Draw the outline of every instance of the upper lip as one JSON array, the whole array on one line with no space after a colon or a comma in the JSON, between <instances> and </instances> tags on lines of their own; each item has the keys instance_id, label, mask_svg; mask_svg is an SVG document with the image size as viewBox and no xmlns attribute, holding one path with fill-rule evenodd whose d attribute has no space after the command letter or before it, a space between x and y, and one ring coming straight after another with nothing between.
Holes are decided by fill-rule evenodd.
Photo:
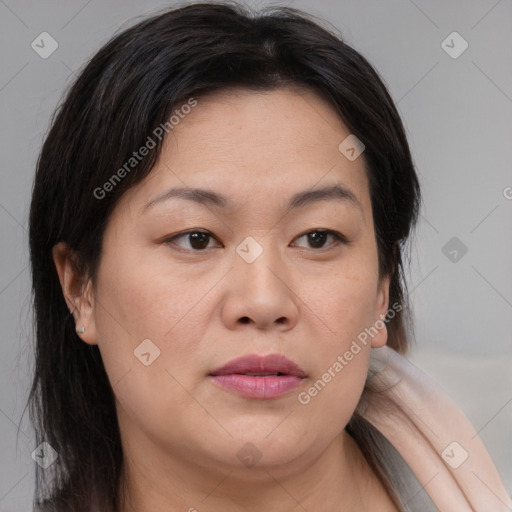
<instances>
[{"instance_id":1,"label":"upper lip","mask_svg":"<svg viewBox=\"0 0 512 512\"><path fill-rule=\"evenodd\" d=\"M274 354L264 355L252 354L239 357L230 361L223 366L212 371L210 375L215 376L231 374L277 374L279 373L304 378L306 375L300 366L282 354Z\"/></svg>"}]
</instances>

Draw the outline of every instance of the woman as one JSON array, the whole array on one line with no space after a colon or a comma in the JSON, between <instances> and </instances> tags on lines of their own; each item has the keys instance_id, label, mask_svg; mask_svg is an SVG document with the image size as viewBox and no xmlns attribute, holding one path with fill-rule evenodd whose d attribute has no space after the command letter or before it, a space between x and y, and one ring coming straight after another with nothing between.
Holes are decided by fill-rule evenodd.
<instances>
[{"instance_id":1,"label":"woman","mask_svg":"<svg viewBox=\"0 0 512 512\"><path fill-rule=\"evenodd\" d=\"M92 58L75 82L56 115L39 157L30 215L30 241L37 334L36 370L30 398L31 414L42 447L35 502L38 511L142 511L441 510L509 510L511 503L492 461L468 421L437 386L406 361L409 322L402 263L403 249L419 213L420 191L402 123L385 86L366 59L297 9L277 8L256 16L235 5L209 3L184 6L148 19L117 35Z\"/></svg>"}]
</instances>

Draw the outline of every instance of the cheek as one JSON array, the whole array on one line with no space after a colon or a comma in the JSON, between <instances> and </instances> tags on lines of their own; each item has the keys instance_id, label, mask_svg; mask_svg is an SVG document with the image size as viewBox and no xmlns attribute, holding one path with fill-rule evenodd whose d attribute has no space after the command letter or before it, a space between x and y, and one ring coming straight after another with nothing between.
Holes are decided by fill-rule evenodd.
<instances>
[{"instance_id":1,"label":"cheek","mask_svg":"<svg viewBox=\"0 0 512 512\"><path fill-rule=\"evenodd\" d=\"M343 427L349 420L360 398L366 380L369 362L370 350L369 346L356 341L329 354L320 370L313 375L307 387L297 395L297 401L307 411L311 418L318 418L325 415L325 411L329 411L329 418L332 422L335 430Z\"/></svg>"},{"instance_id":2,"label":"cheek","mask_svg":"<svg viewBox=\"0 0 512 512\"><path fill-rule=\"evenodd\" d=\"M196 311L203 310L201 302L215 283L215 276L205 276L201 280L159 263L160 260L145 261L144 254L140 254L140 258L119 258L115 262L105 259L103 268L98 277L98 305L96 315L99 332L106 335L102 341L115 344L122 340L129 340L133 344L147 338L154 340L164 345L186 324L191 329L188 341L179 336L177 342L186 346L190 346L190 339L200 333L202 325L207 323L209 319L204 317L201 324L198 320ZM194 316L194 322L189 321Z\"/></svg>"},{"instance_id":3,"label":"cheek","mask_svg":"<svg viewBox=\"0 0 512 512\"><path fill-rule=\"evenodd\" d=\"M302 290L303 295L308 297L307 304L314 313L310 325L316 325L316 330L310 331L310 339L316 340L314 347L317 364L310 385L298 398L298 402L312 423L324 422L323 429L334 437L350 419L363 391L367 375L371 348L371 337L369 333L375 321L375 314L377 279L374 269L371 265L347 264L332 273L330 278L322 282L323 286L309 287L304 283ZM319 331L325 332L325 336L319 336ZM328 422L324 411L328 411Z\"/></svg>"},{"instance_id":4,"label":"cheek","mask_svg":"<svg viewBox=\"0 0 512 512\"><path fill-rule=\"evenodd\" d=\"M326 346L340 349L351 339L355 337L366 328L371 326L375 320L375 313L377 294L377 273L371 265L365 265L347 260L338 265L329 269L323 269L321 274L314 275L306 275L301 279L298 295L305 304L304 315L311 316L312 322L308 323L326 332Z\"/></svg>"},{"instance_id":5,"label":"cheek","mask_svg":"<svg viewBox=\"0 0 512 512\"><path fill-rule=\"evenodd\" d=\"M305 434L312 438L310 442L322 448L328 446L333 439L340 434L352 417L363 392L367 374L369 354L369 349L365 349L353 356L352 360L342 363L336 360L337 355L329 357L329 363L323 369L323 373L318 374L308 387L298 395L298 406L297 417L302 418Z\"/></svg>"},{"instance_id":6,"label":"cheek","mask_svg":"<svg viewBox=\"0 0 512 512\"><path fill-rule=\"evenodd\" d=\"M176 436L192 423L195 416L203 417L204 413L188 390L193 390L195 381L203 370L200 360L200 349L206 328L209 324L207 292L216 281L205 279L192 285L178 273L166 275L153 265L138 264L130 267L130 260L122 261L118 258L115 267L105 258L105 265L98 276L97 300L95 315L101 356L121 414L130 418L129 423L137 424L141 429L158 433L164 438L172 439L167 430L172 419ZM197 374L191 373L190 368L197 368Z\"/></svg>"},{"instance_id":7,"label":"cheek","mask_svg":"<svg viewBox=\"0 0 512 512\"><path fill-rule=\"evenodd\" d=\"M176 384L170 375L188 389L193 377L187 369L195 366L202 372L201 364L198 365L201 344L210 321L207 292L215 283L214 276L192 283L178 272L166 273L159 266L146 264L132 264L132 258L105 258L98 274L97 299L95 307L95 319L98 336L98 343L107 373L113 386L123 377L124 386L115 387L116 396L124 388L127 394L126 399L143 405L148 398L159 400L160 391L166 390L166 397Z\"/></svg>"},{"instance_id":8,"label":"cheek","mask_svg":"<svg viewBox=\"0 0 512 512\"><path fill-rule=\"evenodd\" d=\"M296 397L304 419L309 424L308 429L314 432L321 432L325 439L333 439L349 421L361 397L367 377L371 347L371 338L365 330L373 326L375 295L373 281L356 281L349 279L340 279L330 291L330 298L326 303L322 319L329 329L324 336L318 336L318 329L310 338L315 340L314 348L316 364L314 373L308 387ZM319 299L325 300L325 295L319 295Z\"/></svg>"}]
</instances>

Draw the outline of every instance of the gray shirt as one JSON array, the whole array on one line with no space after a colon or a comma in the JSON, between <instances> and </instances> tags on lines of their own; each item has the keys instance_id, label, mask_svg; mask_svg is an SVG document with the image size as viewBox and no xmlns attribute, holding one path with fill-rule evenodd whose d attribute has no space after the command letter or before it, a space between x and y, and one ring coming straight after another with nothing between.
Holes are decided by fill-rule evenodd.
<instances>
[{"instance_id":1,"label":"gray shirt","mask_svg":"<svg viewBox=\"0 0 512 512\"><path fill-rule=\"evenodd\" d=\"M380 446L380 451L383 455L381 462L390 478L396 491L402 502L400 512L439 512L439 510L433 502L404 459L394 447L379 431L375 429L375 436Z\"/></svg>"}]
</instances>

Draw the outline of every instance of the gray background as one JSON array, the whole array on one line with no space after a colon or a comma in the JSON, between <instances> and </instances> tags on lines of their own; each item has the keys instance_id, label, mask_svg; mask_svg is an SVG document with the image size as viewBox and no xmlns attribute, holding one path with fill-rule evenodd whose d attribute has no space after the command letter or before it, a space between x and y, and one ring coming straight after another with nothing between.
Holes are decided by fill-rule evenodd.
<instances>
[{"instance_id":1,"label":"gray background","mask_svg":"<svg viewBox=\"0 0 512 512\"><path fill-rule=\"evenodd\" d=\"M342 34L345 40L367 57L383 77L402 115L422 184L425 203L412 254L409 282L416 319L416 340L410 360L438 380L469 417L496 462L508 490L512 494L512 187L512 109L512 0L430 1L413 0L367 1L302 0L287 3L329 20ZM117 30L132 23L128 20L154 12L173 2L100 1L28 1L0 0L0 48L1 168L0 213L1 244L0 291L1 338L0 351L0 511L31 511L34 465L30 452L35 448L26 413L17 434L30 383L32 337L27 239L27 219L35 163L51 114L61 96L85 61ZM44 60L30 46L42 31L49 32L60 46L51 56ZM440 45L455 30L470 44L467 50L454 60ZM455 236L456 259L451 246L443 247ZM461 242L469 249L461 258ZM268 3L252 1L253 7Z\"/></svg>"}]
</instances>

